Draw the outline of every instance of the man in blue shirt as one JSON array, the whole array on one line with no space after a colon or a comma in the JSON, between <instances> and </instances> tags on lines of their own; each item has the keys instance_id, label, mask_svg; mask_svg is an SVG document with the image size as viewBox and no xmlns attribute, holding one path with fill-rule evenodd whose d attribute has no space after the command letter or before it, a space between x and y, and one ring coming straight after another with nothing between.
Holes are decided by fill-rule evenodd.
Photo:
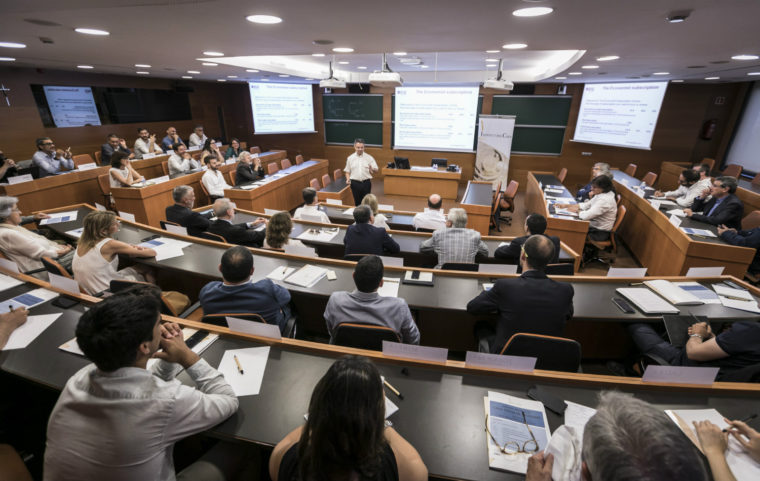
<instances>
[{"instance_id":1,"label":"man in blue shirt","mask_svg":"<svg viewBox=\"0 0 760 481\"><path fill-rule=\"evenodd\" d=\"M177 131L175 127L169 127L166 132L167 134L162 140L162 144L164 151L168 151L173 149L173 144L180 144L185 145L184 141L178 136Z\"/></svg>"},{"instance_id":2,"label":"man in blue shirt","mask_svg":"<svg viewBox=\"0 0 760 481\"><path fill-rule=\"evenodd\" d=\"M214 281L209 283L202 288L199 297L204 314L231 313L255 313L261 315L268 324L278 325L282 330L290 316L290 293L284 288L265 278L255 283L251 283L251 277L254 271L253 257L250 251L242 246L236 246L229 249L223 254L219 268L224 281Z\"/></svg>"},{"instance_id":3,"label":"man in blue shirt","mask_svg":"<svg viewBox=\"0 0 760 481\"><path fill-rule=\"evenodd\" d=\"M57 174L63 170L72 170L75 168L71 153L69 148L61 153L57 152L53 141L48 137L43 137L36 140L38 150L32 157L33 164L39 168L39 178Z\"/></svg>"}]
</instances>

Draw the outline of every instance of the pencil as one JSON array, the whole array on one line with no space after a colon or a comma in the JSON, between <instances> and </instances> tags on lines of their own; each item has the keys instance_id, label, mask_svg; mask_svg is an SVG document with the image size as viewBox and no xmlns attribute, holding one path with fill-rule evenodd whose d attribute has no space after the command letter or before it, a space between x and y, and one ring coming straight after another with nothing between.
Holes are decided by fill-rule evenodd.
<instances>
[{"instance_id":1,"label":"pencil","mask_svg":"<svg viewBox=\"0 0 760 481\"><path fill-rule=\"evenodd\" d=\"M404 398L402 394L394 387L384 379L383 380L384 385L394 393L399 399L403 400Z\"/></svg>"},{"instance_id":2,"label":"pencil","mask_svg":"<svg viewBox=\"0 0 760 481\"><path fill-rule=\"evenodd\" d=\"M740 421L745 423L757 417L758 415L759 414L755 413L748 416L741 420ZM723 428L722 432L728 432L728 428L724 429Z\"/></svg>"},{"instance_id":3,"label":"pencil","mask_svg":"<svg viewBox=\"0 0 760 481\"><path fill-rule=\"evenodd\" d=\"M237 366L237 368L239 372L241 375L244 374L244 371L241 365L237 356L235 355L233 355L234 360Z\"/></svg>"}]
</instances>

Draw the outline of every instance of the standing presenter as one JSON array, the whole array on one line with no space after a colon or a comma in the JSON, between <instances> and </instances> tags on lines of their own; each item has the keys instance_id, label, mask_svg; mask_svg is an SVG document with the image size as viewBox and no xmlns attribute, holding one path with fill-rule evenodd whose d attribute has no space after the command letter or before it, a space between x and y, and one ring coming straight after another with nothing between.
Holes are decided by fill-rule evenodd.
<instances>
[{"instance_id":1,"label":"standing presenter","mask_svg":"<svg viewBox=\"0 0 760 481\"><path fill-rule=\"evenodd\" d=\"M365 145L364 140L359 138L354 141L355 152L348 157L344 171L347 181L350 185L356 207L362 204L363 197L371 192L371 184L372 174L378 172L378 167L376 161L371 155L364 152Z\"/></svg>"}]
</instances>

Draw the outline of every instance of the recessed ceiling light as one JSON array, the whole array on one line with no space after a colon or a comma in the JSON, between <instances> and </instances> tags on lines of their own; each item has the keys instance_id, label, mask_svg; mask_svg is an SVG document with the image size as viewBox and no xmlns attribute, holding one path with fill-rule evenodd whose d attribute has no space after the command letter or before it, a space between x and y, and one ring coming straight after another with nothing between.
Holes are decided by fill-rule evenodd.
<instances>
[{"instance_id":1,"label":"recessed ceiling light","mask_svg":"<svg viewBox=\"0 0 760 481\"><path fill-rule=\"evenodd\" d=\"M499 50L486 50L485 52L490 54L491 53L498 53L501 51Z\"/></svg>"},{"instance_id":2,"label":"recessed ceiling light","mask_svg":"<svg viewBox=\"0 0 760 481\"><path fill-rule=\"evenodd\" d=\"M557 76L559 77L555 77L555 79L560 80L564 80L568 77L562 76Z\"/></svg>"},{"instance_id":3,"label":"recessed ceiling light","mask_svg":"<svg viewBox=\"0 0 760 481\"><path fill-rule=\"evenodd\" d=\"M748 73L747 74L747 75L752 76L756 76L760 75L760 72L750 72Z\"/></svg>"},{"instance_id":4,"label":"recessed ceiling light","mask_svg":"<svg viewBox=\"0 0 760 481\"><path fill-rule=\"evenodd\" d=\"M393 52L393 55L398 56L403 56L407 55L407 52L400 51L398 52Z\"/></svg>"},{"instance_id":5,"label":"recessed ceiling light","mask_svg":"<svg viewBox=\"0 0 760 481\"><path fill-rule=\"evenodd\" d=\"M317 57L323 57L326 55L323 53L313 53L312 56Z\"/></svg>"},{"instance_id":6,"label":"recessed ceiling light","mask_svg":"<svg viewBox=\"0 0 760 481\"><path fill-rule=\"evenodd\" d=\"M228 75L227 78L238 78L238 76L234 75Z\"/></svg>"},{"instance_id":7,"label":"recessed ceiling light","mask_svg":"<svg viewBox=\"0 0 760 481\"><path fill-rule=\"evenodd\" d=\"M717 76L713 76L715 77L706 77L705 80L718 80L721 78Z\"/></svg>"},{"instance_id":8,"label":"recessed ceiling light","mask_svg":"<svg viewBox=\"0 0 760 481\"><path fill-rule=\"evenodd\" d=\"M682 23L687 19L691 12L689 11L677 11L675 12L671 12L665 19L670 23Z\"/></svg>"},{"instance_id":9,"label":"recessed ceiling light","mask_svg":"<svg viewBox=\"0 0 760 481\"><path fill-rule=\"evenodd\" d=\"M339 61L338 64L345 65L347 65L351 62L347 61Z\"/></svg>"},{"instance_id":10,"label":"recessed ceiling light","mask_svg":"<svg viewBox=\"0 0 760 481\"><path fill-rule=\"evenodd\" d=\"M191 79L194 77L190 76L183 76L180 78L187 79Z\"/></svg>"},{"instance_id":11,"label":"recessed ceiling light","mask_svg":"<svg viewBox=\"0 0 760 481\"><path fill-rule=\"evenodd\" d=\"M616 60L620 58L620 57L615 55L611 55L609 56L605 56L596 58L596 60L601 62L608 61Z\"/></svg>"},{"instance_id":12,"label":"recessed ceiling light","mask_svg":"<svg viewBox=\"0 0 760 481\"><path fill-rule=\"evenodd\" d=\"M256 69L246 69L246 72L254 73L258 73L260 71Z\"/></svg>"},{"instance_id":13,"label":"recessed ceiling light","mask_svg":"<svg viewBox=\"0 0 760 481\"><path fill-rule=\"evenodd\" d=\"M286 74L280 74L277 76L284 78L290 77L290 75Z\"/></svg>"},{"instance_id":14,"label":"recessed ceiling light","mask_svg":"<svg viewBox=\"0 0 760 481\"><path fill-rule=\"evenodd\" d=\"M10 57L0 57L0 61L7 62L15 61L17 59Z\"/></svg>"},{"instance_id":15,"label":"recessed ceiling light","mask_svg":"<svg viewBox=\"0 0 760 481\"><path fill-rule=\"evenodd\" d=\"M91 35L102 36L107 36L111 34L107 31L98 29L84 28L75 28L75 31L79 33Z\"/></svg>"},{"instance_id":16,"label":"recessed ceiling light","mask_svg":"<svg viewBox=\"0 0 760 481\"><path fill-rule=\"evenodd\" d=\"M316 79L311 78L307 78L303 80L308 81L312 81Z\"/></svg>"},{"instance_id":17,"label":"recessed ceiling light","mask_svg":"<svg viewBox=\"0 0 760 481\"><path fill-rule=\"evenodd\" d=\"M520 17L532 17L545 15L549 14L553 12L553 8L547 7L530 7L528 8L524 8L512 11L512 15Z\"/></svg>"},{"instance_id":18,"label":"recessed ceiling light","mask_svg":"<svg viewBox=\"0 0 760 481\"><path fill-rule=\"evenodd\" d=\"M205 51L202 53L206 56L212 56L219 57L224 56L224 53L215 51Z\"/></svg>"},{"instance_id":19,"label":"recessed ceiling light","mask_svg":"<svg viewBox=\"0 0 760 481\"><path fill-rule=\"evenodd\" d=\"M224 79L217 79L218 82L225 82L228 80Z\"/></svg>"},{"instance_id":20,"label":"recessed ceiling light","mask_svg":"<svg viewBox=\"0 0 760 481\"><path fill-rule=\"evenodd\" d=\"M368 68L365 66L358 66L357 68L362 70L366 70Z\"/></svg>"},{"instance_id":21,"label":"recessed ceiling light","mask_svg":"<svg viewBox=\"0 0 760 481\"><path fill-rule=\"evenodd\" d=\"M487 62L498 62L498 59L490 58L488 58L484 60Z\"/></svg>"},{"instance_id":22,"label":"recessed ceiling light","mask_svg":"<svg viewBox=\"0 0 760 481\"><path fill-rule=\"evenodd\" d=\"M668 75L671 73L667 72L654 72L653 75L657 75L660 76L664 75Z\"/></svg>"},{"instance_id":23,"label":"recessed ceiling light","mask_svg":"<svg viewBox=\"0 0 760 481\"><path fill-rule=\"evenodd\" d=\"M147 75L151 73L147 71L146 71L137 71L136 74L143 75Z\"/></svg>"},{"instance_id":24,"label":"recessed ceiling light","mask_svg":"<svg viewBox=\"0 0 760 481\"><path fill-rule=\"evenodd\" d=\"M273 24L282 23L282 18L270 15L252 15L245 17L249 22L261 24Z\"/></svg>"},{"instance_id":25,"label":"recessed ceiling light","mask_svg":"<svg viewBox=\"0 0 760 481\"><path fill-rule=\"evenodd\" d=\"M684 81L681 79L675 79L670 81L673 83L681 83Z\"/></svg>"},{"instance_id":26,"label":"recessed ceiling light","mask_svg":"<svg viewBox=\"0 0 760 481\"><path fill-rule=\"evenodd\" d=\"M758 55L744 54L739 54L741 55L737 55L730 57L734 60L756 60L759 58Z\"/></svg>"},{"instance_id":27,"label":"recessed ceiling light","mask_svg":"<svg viewBox=\"0 0 760 481\"><path fill-rule=\"evenodd\" d=\"M218 66L218 64L217 63L207 62L203 62L202 65L207 66Z\"/></svg>"},{"instance_id":28,"label":"recessed ceiling light","mask_svg":"<svg viewBox=\"0 0 760 481\"><path fill-rule=\"evenodd\" d=\"M597 69L600 67L597 65L585 65L580 68L584 69Z\"/></svg>"},{"instance_id":29,"label":"recessed ceiling light","mask_svg":"<svg viewBox=\"0 0 760 481\"><path fill-rule=\"evenodd\" d=\"M420 65L420 68L426 69L430 67L427 65Z\"/></svg>"},{"instance_id":30,"label":"recessed ceiling light","mask_svg":"<svg viewBox=\"0 0 760 481\"><path fill-rule=\"evenodd\" d=\"M512 43L510 44L506 44L502 46L502 48L507 49L522 49L527 47L527 44L521 43Z\"/></svg>"},{"instance_id":31,"label":"recessed ceiling light","mask_svg":"<svg viewBox=\"0 0 760 481\"><path fill-rule=\"evenodd\" d=\"M354 52L354 49L349 47L336 47L332 49L333 52L342 53L349 53Z\"/></svg>"},{"instance_id":32,"label":"recessed ceiling light","mask_svg":"<svg viewBox=\"0 0 760 481\"><path fill-rule=\"evenodd\" d=\"M202 72L193 70L188 70L187 73L190 74L199 74Z\"/></svg>"},{"instance_id":33,"label":"recessed ceiling light","mask_svg":"<svg viewBox=\"0 0 760 481\"><path fill-rule=\"evenodd\" d=\"M260 80L264 81L268 81L271 79L267 78L263 78Z\"/></svg>"},{"instance_id":34,"label":"recessed ceiling light","mask_svg":"<svg viewBox=\"0 0 760 481\"><path fill-rule=\"evenodd\" d=\"M26 48L26 45L22 43L10 42L0 42L0 47L9 48Z\"/></svg>"},{"instance_id":35,"label":"recessed ceiling light","mask_svg":"<svg viewBox=\"0 0 760 481\"><path fill-rule=\"evenodd\" d=\"M140 68L151 68L151 65L145 64L135 64L135 67Z\"/></svg>"},{"instance_id":36,"label":"recessed ceiling light","mask_svg":"<svg viewBox=\"0 0 760 481\"><path fill-rule=\"evenodd\" d=\"M90 65L78 65L77 68L84 69L93 69L94 67Z\"/></svg>"},{"instance_id":37,"label":"recessed ceiling light","mask_svg":"<svg viewBox=\"0 0 760 481\"><path fill-rule=\"evenodd\" d=\"M582 75L582 72L569 72L568 75Z\"/></svg>"}]
</instances>

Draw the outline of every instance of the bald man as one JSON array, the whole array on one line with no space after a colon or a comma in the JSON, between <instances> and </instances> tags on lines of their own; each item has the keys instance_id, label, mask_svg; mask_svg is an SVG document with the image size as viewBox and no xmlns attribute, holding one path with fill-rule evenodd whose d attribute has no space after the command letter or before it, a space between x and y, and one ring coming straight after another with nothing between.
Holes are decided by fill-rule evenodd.
<instances>
[{"instance_id":1,"label":"bald man","mask_svg":"<svg viewBox=\"0 0 760 481\"><path fill-rule=\"evenodd\" d=\"M423 212L415 214L413 221L413 225L416 230L421 228L433 230L437 230L445 227L446 223L446 218L441 208L442 206L442 199L440 195L436 194L432 194L428 199L428 208Z\"/></svg>"}]
</instances>

